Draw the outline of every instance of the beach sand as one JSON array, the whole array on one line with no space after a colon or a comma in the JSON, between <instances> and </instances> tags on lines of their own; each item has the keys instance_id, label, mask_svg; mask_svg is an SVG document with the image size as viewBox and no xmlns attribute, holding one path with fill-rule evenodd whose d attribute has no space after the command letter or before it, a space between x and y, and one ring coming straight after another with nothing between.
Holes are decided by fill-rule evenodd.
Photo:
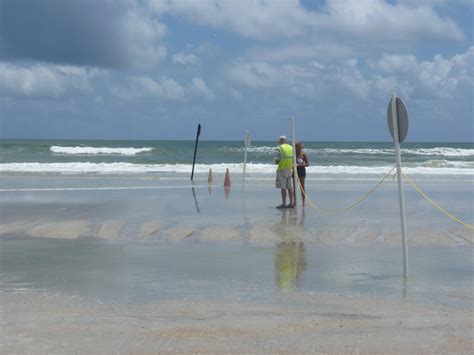
<instances>
[{"instance_id":1,"label":"beach sand","mask_svg":"<svg viewBox=\"0 0 474 355\"><path fill-rule=\"evenodd\" d=\"M208 189L207 183L175 188L93 191L22 191L2 193L0 236L1 314L0 353L109 353L113 352L230 353L473 353L473 233L435 211L412 190L406 193L410 275L407 279L402 276L402 255L396 182L389 182L363 204L343 215L321 216L309 207L280 211L274 208L279 202L279 191L268 185L233 187L227 198L221 186ZM308 184L308 194L327 208L344 207L369 189L371 184ZM472 223L472 188L457 182L448 186L429 185L426 190L466 222Z\"/></svg>"},{"instance_id":2,"label":"beach sand","mask_svg":"<svg viewBox=\"0 0 474 355\"><path fill-rule=\"evenodd\" d=\"M348 297L331 294L288 294L284 296L291 304L265 304L206 301L171 300L145 305L118 305L94 302L86 302L76 297L45 293L18 292L2 294L1 353L68 353L72 352L87 353L276 353L405 353L428 354L436 353L463 354L473 353L473 326L471 314L443 305L415 305L405 301L370 298Z\"/></svg>"}]
</instances>

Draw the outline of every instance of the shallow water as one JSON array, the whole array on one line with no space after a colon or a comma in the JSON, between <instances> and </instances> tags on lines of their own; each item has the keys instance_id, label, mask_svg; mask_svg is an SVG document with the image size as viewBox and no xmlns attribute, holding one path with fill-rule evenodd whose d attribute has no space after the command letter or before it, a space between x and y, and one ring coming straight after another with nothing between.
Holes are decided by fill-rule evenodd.
<instances>
[{"instance_id":1,"label":"shallow water","mask_svg":"<svg viewBox=\"0 0 474 355\"><path fill-rule=\"evenodd\" d=\"M321 232L325 226L358 229L391 228L395 231L399 226L399 212L397 182L390 178L373 194L361 204L344 214L321 215L314 210L309 202L304 210L278 211L274 207L280 203L279 191L273 187L273 180L249 180L243 190L239 181L233 181L234 185L227 193L217 182L212 186L201 180L192 184L187 180L173 180L134 178L82 178L60 177L41 176L18 179L0 178L0 214L3 224L19 221L31 221L39 223L78 219L85 219L90 225L89 236L94 236L95 231L106 219L119 219L136 225L153 220L161 220L168 224L186 224L203 228L210 225L224 225L245 230L260 224L273 227L295 224ZM330 210L346 207L357 200L374 186L376 182L307 181L306 188L311 200L320 207ZM468 223L474 223L474 188L471 182L457 182L425 183L420 185L426 193L455 216ZM460 225L445 216L435 209L409 186L405 184L405 192L407 223L409 228L449 231L458 230ZM122 230L118 239L135 239L136 231L132 228Z\"/></svg>"},{"instance_id":2,"label":"shallow water","mask_svg":"<svg viewBox=\"0 0 474 355\"><path fill-rule=\"evenodd\" d=\"M112 244L100 241L20 238L2 238L0 242L1 252L0 271L2 283L0 288L2 292L21 290L34 290L65 293L108 303L158 303L164 300L219 300L237 302L280 303L287 293L332 293L349 296L379 297L393 299L407 298L415 302L435 302L466 309L472 309L472 275L473 269L472 248L419 247L410 249L410 276L406 279L401 276L402 261L401 249L392 247L330 247L313 244L289 243L268 247L260 247L248 245L210 245L182 243L173 245L153 244Z\"/></svg>"},{"instance_id":3,"label":"shallow water","mask_svg":"<svg viewBox=\"0 0 474 355\"><path fill-rule=\"evenodd\" d=\"M243 302L273 303L286 302L288 293L322 293L402 299L407 298L416 302L434 302L464 309L473 309L473 261L472 234L434 209L415 192L406 187L410 277L402 278L402 251L400 245L400 227L396 181L390 180L362 204L344 214L321 216L309 207L280 211L273 207L279 203L279 193L269 181L249 181L244 190L236 183L227 194L221 185L209 187L204 181L197 181L193 188L188 181L133 178L81 178L80 185L71 177L36 177L17 180L2 179L1 206L0 271L1 291L30 290L65 293L109 303L151 303L169 299L186 300L223 300ZM373 182L310 182L306 185L309 196L326 208L341 208L353 202L373 186ZM458 183L428 184L424 186L429 195L465 221L472 223L473 190L470 184Z\"/></svg>"}]
</instances>

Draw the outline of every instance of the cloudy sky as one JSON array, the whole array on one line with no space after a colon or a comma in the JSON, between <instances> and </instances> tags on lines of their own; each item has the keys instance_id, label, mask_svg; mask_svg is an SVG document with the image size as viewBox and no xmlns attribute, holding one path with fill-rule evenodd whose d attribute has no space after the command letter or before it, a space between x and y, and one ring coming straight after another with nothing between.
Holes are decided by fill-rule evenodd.
<instances>
[{"instance_id":1,"label":"cloudy sky","mask_svg":"<svg viewBox=\"0 0 474 355\"><path fill-rule=\"evenodd\" d=\"M406 102L410 125L407 141L473 141L473 89L474 85L473 0L119 0L0 0L0 134L1 138L194 139L197 122L203 125L202 139L242 139L247 129L255 140L273 140L282 133L289 133L288 117L295 117L297 135L301 140L330 141L389 141L385 112L393 90Z\"/></svg>"}]
</instances>

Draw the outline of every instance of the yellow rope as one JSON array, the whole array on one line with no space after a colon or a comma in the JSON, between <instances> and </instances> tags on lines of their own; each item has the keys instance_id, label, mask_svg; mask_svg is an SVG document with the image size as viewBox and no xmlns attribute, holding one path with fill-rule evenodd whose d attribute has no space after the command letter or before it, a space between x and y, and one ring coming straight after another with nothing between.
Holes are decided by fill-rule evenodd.
<instances>
[{"instance_id":1,"label":"yellow rope","mask_svg":"<svg viewBox=\"0 0 474 355\"><path fill-rule=\"evenodd\" d=\"M469 229L474 230L474 226L464 222L458 218L454 216L448 212L443 208L440 206L424 193L416 184L413 180L404 174L402 172L402 176L411 184L414 189L418 192L433 206L452 219L457 222L463 225Z\"/></svg>"},{"instance_id":2,"label":"yellow rope","mask_svg":"<svg viewBox=\"0 0 474 355\"><path fill-rule=\"evenodd\" d=\"M332 210L328 210L322 209L315 205L315 204L308 196L302 187L299 178L297 174L295 174L299 186L302 192L310 204L312 208L313 208L321 214L327 215L341 213L345 212L355 207L365 200L368 196L374 192L390 175L396 167L395 165L376 185L359 199L347 207L339 209Z\"/></svg>"},{"instance_id":3,"label":"yellow rope","mask_svg":"<svg viewBox=\"0 0 474 355\"><path fill-rule=\"evenodd\" d=\"M306 199L309 203L311 207L321 214L326 215L336 214L339 213L343 213L355 207L365 200L367 197L377 190L377 189L391 174L396 167L396 164L375 186L360 198L356 201L350 205L344 208L332 210L328 210L320 208L311 200L302 187L300 180L296 172L296 168L294 168L294 174L300 188ZM406 175L402 173L402 176L410 183L412 187L434 207L450 218L466 227L471 230L474 230L474 226L465 222L464 222L447 211L439 205L423 192L416 184L413 180ZM251 179L253 177L247 170L246 173L250 175Z\"/></svg>"}]
</instances>

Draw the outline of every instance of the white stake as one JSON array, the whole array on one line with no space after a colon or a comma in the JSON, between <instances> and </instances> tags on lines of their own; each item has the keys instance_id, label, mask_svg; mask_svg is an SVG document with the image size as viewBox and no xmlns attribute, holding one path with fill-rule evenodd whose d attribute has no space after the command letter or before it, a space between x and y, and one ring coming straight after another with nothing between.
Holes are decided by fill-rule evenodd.
<instances>
[{"instance_id":1,"label":"white stake","mask_svg":"<svg viewBox=\"0 0 474 355\"><path fill-rule=\"evenodd\" d=\"M247 151L248 147L250 144L250 135L249 131L246 131L245 140L244 145L245 143L244 158L243 173L242 184L242 188L244 187L246 174L247 155Z\"/></svg>"},{"instance_id":2,"label":"white stake","mask_svg":"<svg viewBox=\"0 0 474 355\"><path fill-rule=\"evenodd\" d=\"M297 207L297 203L296 182L297 175L296 162L296 144L295 135L294 118L290 117L291 126L292 134L293 157L293 184L294 202L295 208Z\"/></svg>"},{"instance_id":3,"label":"white stake","mask_svg":"<svg viewBox=\"0 0 474 355\"><path fill-rule=\"evenodd\" d=\"M397 171L397 175L399 195L400 214L401 222L401 226L403 249L404 272L404 276L408 276L408 257L407 236L405 218L405 210L404 197L402 176L401 169L401 159L400 150L399 133L398 116L396 104L396 95L397 94L393 93L391 102L392 116L394 138L396 158Z\"/></svg>"}]
</instances>

